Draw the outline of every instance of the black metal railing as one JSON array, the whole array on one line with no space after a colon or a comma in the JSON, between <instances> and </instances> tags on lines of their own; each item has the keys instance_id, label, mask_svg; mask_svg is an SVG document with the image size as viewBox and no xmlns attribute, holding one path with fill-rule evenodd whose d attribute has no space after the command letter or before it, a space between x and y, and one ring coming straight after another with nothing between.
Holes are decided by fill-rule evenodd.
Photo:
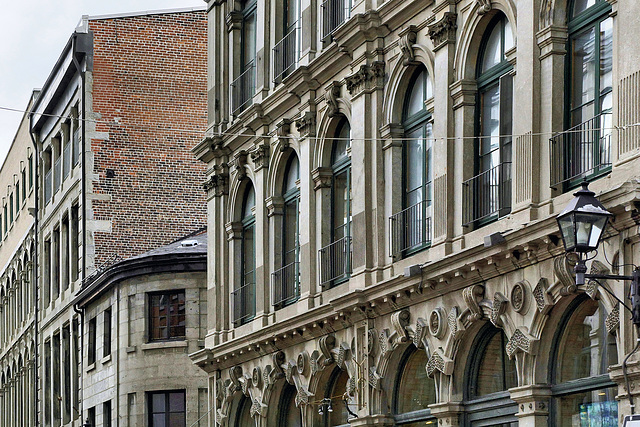
<instances>
[{"instance_id":1,"label":"black metal railing","mask_svg":"<svg viewBox=\"0 0 640 427\"><path fill-rule=\"evenodd\" d=\"M252 104L253 96L255 93L255 61L252 61L248 66L246 70L239 75L230 85L231 91L231 111L233 115L236 115Z\"/></svg>"},{"instance_id":2,"label":"black metal railing","mask_svg":"<svg viewBox=\"0 0 640 427\"><path fill-rule=\"evenodd\" d=\"M68 177L71 167L71 142L67 142L64 146L63 151L63 179L66 179Z\"/></svg>"},{"instance_id":3,"label":"black metal railing","mask_svg":"<svg viewBox=\"0 0 640 427\"><path fill-rule=\"evenodd\" d=\"M390 256L395 257L401 256L408 250L421 248L429 244L431 240L431 219L428 213L429 201L421 201L393 215L389 218L390 230Z\"/></svg>"},{"instance_id":4,"label":"black metal railing","mask_svg":"<svg viewBox=\"0 0 640 427\"><path fill-rule=\"evenodd\" d=\"M74 166L78 164L79 160L80 148L80 130L78 127L73 133L73 164Z\"/></svg>"},{"instance_id":5,"label":"black metal railing","mask_svg":"<svg viewBox=\"0 0 640 427\"><path fill-rule=\"evenodd\" d=\"M511 212L511 162L504 162L464 182L463 183L463 225L468 226L474 223L499 217Z\"/></svg>"},{"instance_id":6,"label":"black metal railing","mask_svg":"<svg viewBox=\"0 0 640 427\"><path fill-rule=\"evenodd\" d=\"M45 173L44 180L44 194L45 204L48 204L51 199L52 193L52 171L51 169Z\"/></svg>"},{"instance_id":7,"label":"black metal railing","mask_svg":"<svg viewBox=\"0 0 640 427\"><path fill-rule=\"evenodd\" d=\"M277 43L273 49L273 68L274 82L278 82L296 68L299 54L298 37L298 29L297 25Z\"/></svg>"},{"instance_id":8,"label":"black metal railing","mask_svg":"<svg viewBox=\"0 0 640 427\"><path fill-rule=\"evenodd\" d=\"M550 138L551 188L561 187L564 183L586 178L608 168L611 164L611 128L612 113L603 113L592 118Z\"/></svg>"},{"instance_id":9,"label":"black metal railing","mask_svg":"<svg viewBox=\"0 0 640 427\"><path fill-rule=\"evenodd\" d=\"M293 262L277 270L272 273L272 303L276 308L281 307L296 300L300 296L299 287L299 262Z\"/></svg>"},{"instance_id":10,"label":"black metal railing","mask_svg":"<svg viewBox=\"0 0 640 427\"><path fill-rule=\"evenodd\" d=\"M231 292L233 312L233 320L235 327L246 322L255 316L255 283L248 283Z\"/></svg>"},{"instance_id":11,"label":"black metal railing","mask_svg":"<svg viewBox=\"0 0 640 427\"><path fill-rule=\"evenodd\" d=\"M323 27L322 40L329 43L331 40L331 35L335 29L347 20L350 16L350 2L347 0L327 0L322 3L323 19Z\"/></svg>"},{"instance_id":12,"label":"black metal railing","mask_svg":"<svg viewBox=\"0 0 640 427\"><path fill-rule=\"evenodd\" d=\"M320 271L320 286L327 287L336 281L348 278L351 272L352 250L352 240L350 236L346 236L320 249L318 254Z\"/></svg>"}]
</instances>

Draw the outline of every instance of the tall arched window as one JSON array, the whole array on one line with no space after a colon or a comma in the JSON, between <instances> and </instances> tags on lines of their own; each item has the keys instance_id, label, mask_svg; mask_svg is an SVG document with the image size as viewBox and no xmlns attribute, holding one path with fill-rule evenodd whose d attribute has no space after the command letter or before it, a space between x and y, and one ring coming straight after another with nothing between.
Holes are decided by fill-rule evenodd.
<instances>
[{"instance_id":1,"label":"tall arched window","mask_svg":"<svg viewBox=\"0 0 640 427\"><path fill-rule=\"evenodd\" d=\"M601 303L584 296L579 298L569 307L568 314L560 323L559 332L555 337L550 360L555 361L550 374L554 399L551 416L556 421L549 423L559 426L570 426L578 424L583 425L618 425L617 418L618 414L616 397L617 385L611 381L607 372L609 366L618 363L618 355L614 336L607 332L605 324L607 314Z\"/></svg>"},{"instance_id":2,"label":"tall arched window","mask_svg":"<svg viewBox=\"0 0 640 427\"><path fill-rule=\"evenodd\" d=\"M433 379L428 377L426 370L428 359L426 351L417 349L413 346L405 352L403 359L400 364L400 368L394 392L394 401L393 401L396 425L411 426L425 425L428 421L434 421L435 426L435 417L431 416L428 406L436 402L436 398L435 383Z\"/></svg>"},{"instance_id":3,"label":"tall arched window","mask_svg":"<svg viewBox=\"0 0 640 427\"><path fill-rule=\"evenodd\" d=\"M553 166L556 170L556 176L552 176L552 185L567 188L576 186L585 178L589 179L610 169L610 139L612 120L613 42L613 19L609 16L612 6L605 0L574 0L570 8L570 17L568 22L569 38L568 52L570 56L566 62L567 68L567 108L566 127L569 131L553 137L551 141L552 155L556 155Z\"/></svg>"},{"instance_id":4,"label":"tall arched window","mask_svg":"<svg viewBox=\"0 0 640 427\"><path fill-rule=\"evenodd\" d=\"M281 261L281 267L272 274L273 288L272 303L278 308L296 301L299 296L299 214L300 192L298 187L299 173L299 164L296 154L291 154L285 169L283 188L284 209L282 218Z\"/></svg>"},{"instance_id":5,"label":"tall arched window","mask_svg":"<svg viewBox=\"0 0 640 427\"><path fill-rule=\"evenodd\" d=\"M253 418L251 415L251 409L252 403L251 399L243 395L242 394L240 401L238 405L233 427L251 427L256 425Z\"/></svg>"},{"instance_id":6,"label":"tall arched window","mask_svg":"<svg viewBox=\"0 0 640 427\"><path fill-rule=\"evenodd\" d=\"M328 386L325 391L324 399L321 408L321 415L323 418L323 426L328 427L347 426L349 417L348 403L344 399L347 389L347 385L349 378L348 372L339 368L335 368L329 381Z\"/></svg>"},{"instance_id":7,"label":"tall arched window","mask_svg":"<svg viewBox=\"0 0 640 427\"><path fill-rule=\"evenodd\" d=\"M422 249L429 245L431 238L431 227L432 179L431 152L433 135L431 115L426 107L426 101L432 97L431 81L425 68L421 67L412 77L404 104L403 115L403 126L405 138L403 145L403 193L402 210L391 217L390 221L391 231L391 256L400 257Z\"/></svg>"},{"instance_id":8,"label":"tall arched window","mask_svg":"<svg viewBox=\"0 0 640 427\"><path fill-rule=\"evenodd\" d=\"M518 411L517 404L510 399L508 389L517 386L517 377L515 359L509 359L505 351L507 339L502 331L490 325L486 325L477 335L476 339L472 346L473 352L467 366L465 394L465 416L469 426L499 425L504 426L518 426L517 419L515 415Z\"/></svg>"},{"instance_id":9,"label":"tall arched window","mask_svg":"<svg viewBox=\"0 0 640 427\"><path fill-rule=\"evenodd\" d=\"M297 391L296 387L288 383L287 382L281 396L278 413L279 417L278 423L280 427L302 427L301 410L296 405L296 397Z\"/></svg>"},{"instance_id":10,"label":"tall arched window","mask_svg":"<svg viewBox=\"0 0 640 427\"><path fill-rule=\"evenodd\" d=\"M350 146L350 125L346 119L342 118L336 127L332 150L331 165L333 174L331 192L331 243L323 248L319 252L321 287L331 287L341 283L348 279L351 272L351 243L352 239L351 228L351 169Z\"/></svg>"},{"instance_id":11,"label":"tall arched window","mask_svg":"<svg viewBox=\"0 0 640 427\"><path fill-rule=\"evenodd\" d=\"M512 66L507 60L506 53L514 46L511 25L502 13L498 13L490 22L485 32L477 64L477 76L478 98L476 109L476 133L478 137L475 146L475 176L464 182L463 186L465 199L464 226L474 225L478 226L508 214L511 209L511 158L513 97Z\"/></svg>"},{"instance_id":12,"label":"tall arched window","mask_svg":"<svg viewBox=\"0 0 640 427\"><path fill-rule=\"evenodd\" d=\"M236 282L236 287L233 293L234 315L234 323L237 325L245 323L251 320L255 315L256 272L255 247L255 194L253 186L250 183L245 191L242 207L242 230L240 254L240 280Z\"/></svg>"}]
</instances>

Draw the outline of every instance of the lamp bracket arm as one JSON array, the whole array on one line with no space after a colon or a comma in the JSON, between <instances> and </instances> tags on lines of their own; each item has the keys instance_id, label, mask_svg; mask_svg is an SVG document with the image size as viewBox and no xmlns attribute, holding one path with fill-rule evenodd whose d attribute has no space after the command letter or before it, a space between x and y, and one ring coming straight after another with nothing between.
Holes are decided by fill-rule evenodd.
<instances>
[{"instance_id":1,"label":"lamp bracket arm","mask_svg":"<svg viewBox=\"0 0 640 427\"><path fill-rule=\"evenodd\" d=\"M634 276L617 275L603 274L584 274L584 277L588 279L614 280L623 280L630 281L634 280Z\"/></svg>"}]
</instances>

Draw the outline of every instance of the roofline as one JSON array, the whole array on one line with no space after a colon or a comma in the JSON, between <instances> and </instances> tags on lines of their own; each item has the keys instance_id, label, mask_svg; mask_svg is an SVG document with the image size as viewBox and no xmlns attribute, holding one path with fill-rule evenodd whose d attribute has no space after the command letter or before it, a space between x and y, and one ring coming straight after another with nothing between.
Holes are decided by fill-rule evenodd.
<instances>
[{"instance_id":1,"label":"roofline","mask_svg":"<svg viewBox=\"0 0 640 427\"><path fill-rule=\"evenodd\" d=\"M78 292L72 302L73 306L83 307L93 300L101 295L105 292L113 285L130 278L143 275L165 273L170 273L207 272L207 252L199 252L197 253L181 253L177 254L173 253L160 255L152 255L140 258L131 258L115 264L102 273L87 287Z\"/></svg>"},{"instance_id":2,"label":"roofline","mask_svg":"<svg viewBox=\"0 0 640 427\"><path fill-rule=\"evenodd\" d=\"M153 15L168 14L183 13L205 11L207 6L203 5L204 6L197 6L181 8L177 8L154 10L148 10L133 12L126 12L122 13L108 14L88 16L89 20L115 19L122 18L128 18L132 17Z\"/></svg>"},{"instance_id":3,"label":"roofline","mask_svg":"<svg viewBox=\"0 0 640 427\"><path fill-rule=\"evenodd\" d=\"M6 165L10 153L16 144L20 129L25 121L26 119L27 123L28 133L31 134L31 124L29 118L30 113L31 109L40 93L40 89L32 89L32 92L28 102L25 110L16 130L10 146L0 167L0 173L2 172ZM31 147L31 141L29 141L28 147Z\"/></svg>"}]
</instances>

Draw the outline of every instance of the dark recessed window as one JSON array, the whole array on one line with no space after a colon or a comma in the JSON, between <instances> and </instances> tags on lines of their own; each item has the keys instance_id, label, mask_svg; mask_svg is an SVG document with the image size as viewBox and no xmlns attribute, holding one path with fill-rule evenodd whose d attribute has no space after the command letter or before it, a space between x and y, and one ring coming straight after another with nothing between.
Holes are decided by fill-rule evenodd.
<instances>
[{"instance_id":1,"label":"dark recessed window","mask_svg":"<svg viewBox=\"0 0 640 427\"><path fill-rule=\"evenodd\" d=\"M149 427L163 427L167 426L176 427L186 427L186 406L185 391L181 390L175 391L164 391L148 393L149 417Z\"/></svg>"},{"instance_id":2,"label":"dark recessed window","mask_svg":"<svg viewBox=\"0 0 640 427\"><path fill-rule=\"evenodd\" d=\"M112 312L110 307L104 311L104 323L103 346L103 357L110 355L111 351L111 338Z\"/></svg>"},{"instance_id":3,"label":"dark recessed window","mask_svg":"<svg viewBox=\"0 0 640 427\"><path fill-rule=\"evenodd\" d=\"M150 341L158 341L180 339L184 339L186 335L185 332L185 294L184 290L149 294L149 323L150 327L149 338Z\"/></svg>"},{"instance_id":4,"label":"dark recessed window","mask_svg":"<svg viewBox=\"0 0 640 427\"><path fill-rule=\"evenodd\" d=\"M88 342L88 365L95 363L96 355L96 317L89 320L88 335L89 333Z\"/></svg>"}]
</instances>

